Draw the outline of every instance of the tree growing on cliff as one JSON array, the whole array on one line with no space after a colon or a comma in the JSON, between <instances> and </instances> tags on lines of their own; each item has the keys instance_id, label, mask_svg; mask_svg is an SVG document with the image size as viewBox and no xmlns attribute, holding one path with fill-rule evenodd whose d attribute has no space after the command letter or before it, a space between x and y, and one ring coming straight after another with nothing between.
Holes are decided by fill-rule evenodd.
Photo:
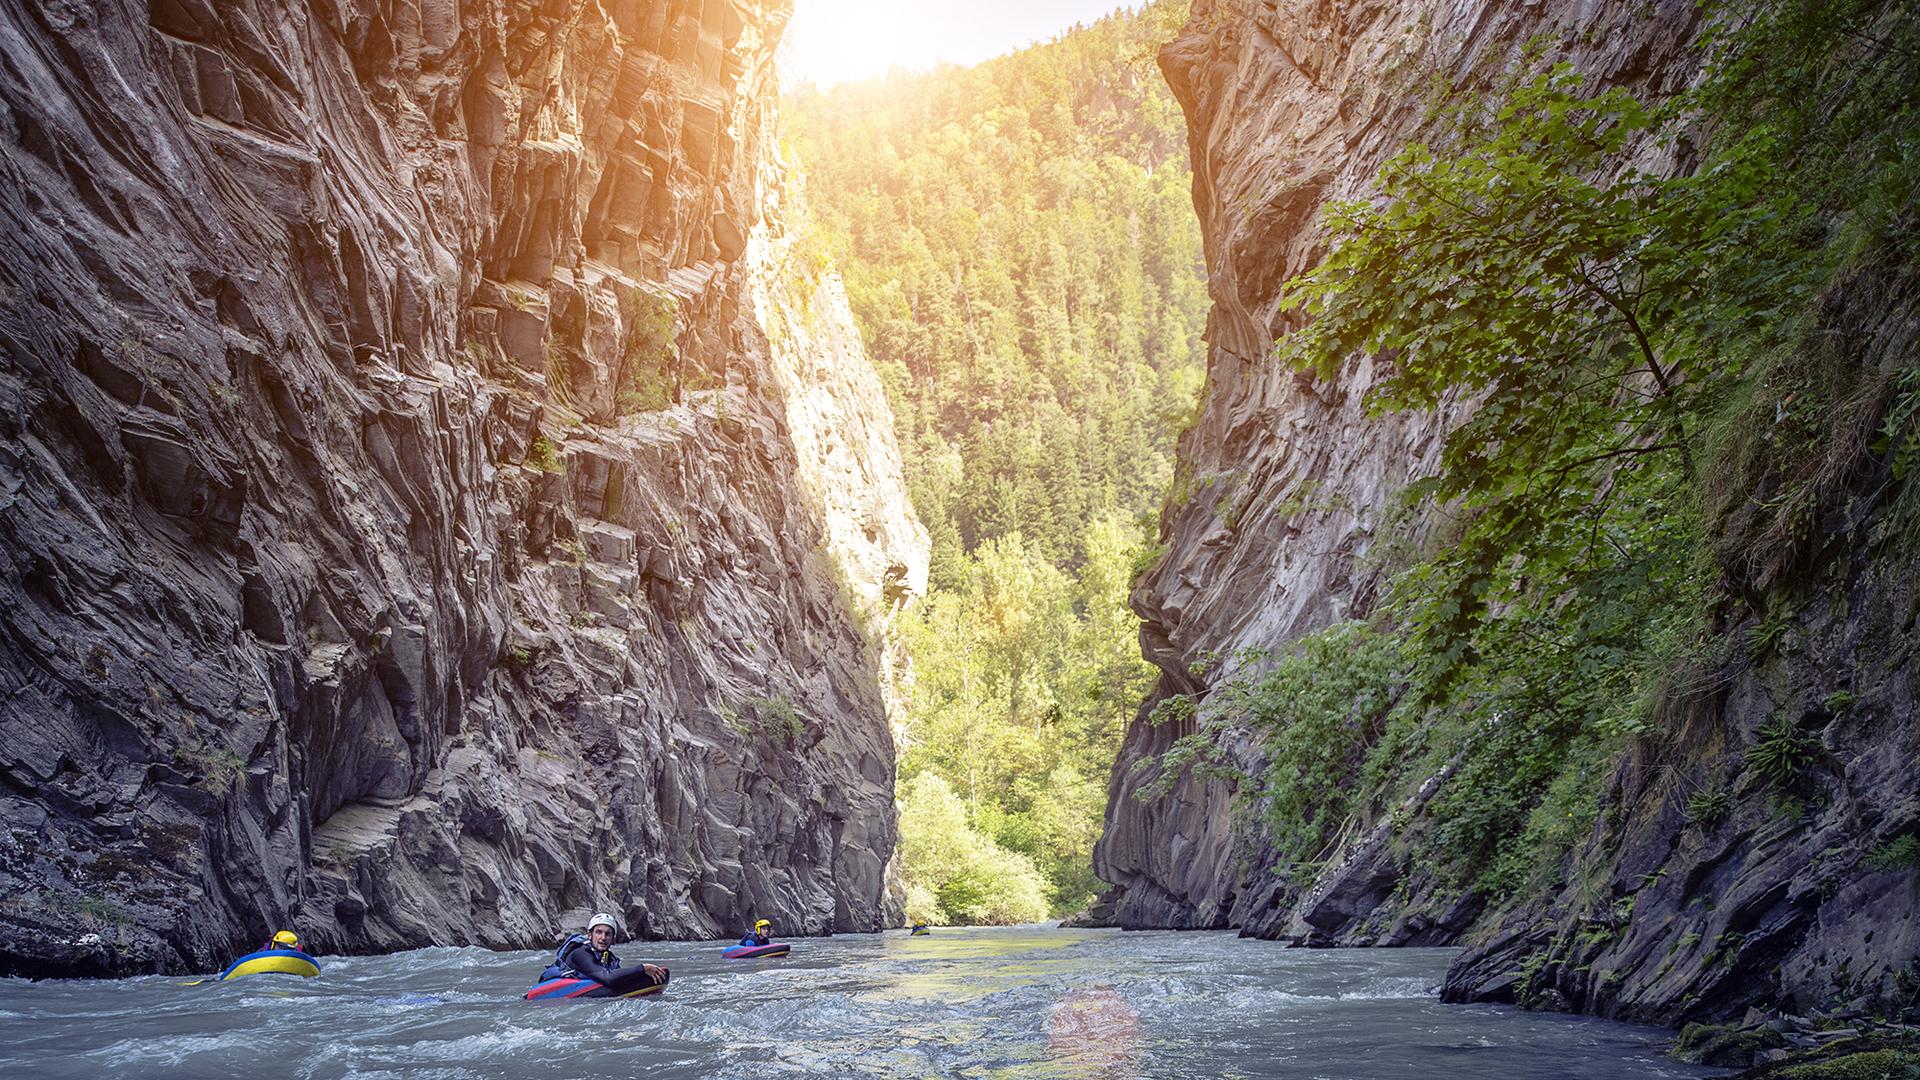
<instances>
[{"instance_id":1,"label":"tree growing on cliff","mask_svg":"<svg viewBox=\"0 0 1920 1080\"><path fill-rule=\"evenodd\" d=\"M1455 524L1450 546L1397 584L1402 623L1427 638L1437 690L1495 646L1570 648L1568 633L1531 644L1487 639L1586 592L1589 606L1659 604L1689 567L1686 516L1695 479L1699 415L1723 390L1731 369L1720 343L1728 328L1750 326L1801 266L1782 263L1733 290L1719 268L1751 254L1773 207L1759 198L1768 169L1759 154L1727 153L1692 175L1664 177L1621 162L1661 148L1662 119L1619 88L1591 95L1565 65L1518 85L1485 123L1467 128L1445 152L1412 145L1382 169L1376 198L1333 203L1326 214L1332 248L1320 266L1290 283L1285 304L1310 320L1275 346L1284 362L1330 377L1356 351L1386 358L1387 374L1370 392L1375 411L1459 407L1467 416L1447 435L1439 470L1409 491Z\"/></svg>"},{"instance_id":2,"label":"tree growing on cliff","mask_svg":"<svg viewBox=\"0 0 1920 1080\"><path fill-rule=\"evenodd\" d=\"M1694 175L1667 178L1624 162L1661 148L1665 120L1619 89L1589 94L1578 74L1561 65L1515 85L1498 108L1452 132L1450 144L1409 146L1382 170L1374 198L1333 203L1326 213L1331 249L1319 267L1288 284L1286 304L1308 320L1275 345L1282 361L1329 378L1360 351L1384 359L1387 373L1369 393L1372 410L1455 410L1436 473L1409 486L1404 501L1437 522L1440 541L1394 569L1386 605L1409 691L1385 720L1343 750L1382 791L1442 767L1458 771L1432 803L1434 838L1459 873L1495 893L1514 890L1535 867L1510 843L1537 817L1562 845L1585 824L1579 790L1556 781L1642 722L1666 654L1689 636L1700 590L1696 501L1698 423L1733 371L1717 342L1727 326L1748 323L1767 291L1723 289L1716 268L1751 239L1764 164L1752 155L1729 154ZM1279 765L1267 782L1277 806L1291 789ZM1551 788L1556 811L1534 809Z\"/></svg>"}]
</instances>

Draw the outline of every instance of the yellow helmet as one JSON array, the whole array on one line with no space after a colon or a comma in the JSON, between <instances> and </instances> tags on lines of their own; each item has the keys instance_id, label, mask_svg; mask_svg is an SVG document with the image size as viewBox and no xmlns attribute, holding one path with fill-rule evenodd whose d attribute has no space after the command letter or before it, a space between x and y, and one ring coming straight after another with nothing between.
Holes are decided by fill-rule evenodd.
<instances>
[{"instance_id":1,"label":"yellow helmet","mask_svg":"<svg viewBox=\"0 0 1920 1080\"><path fill-rule=\"evenodd\" d=\"M291 947L297 947L300 942L296 934L287 930L281 930L276 933L272 939L274 943Z\"/></svg>"},{"instance_id":2,"label":"yellow helmet","mask_svg":"<svg viewBox=\"0 0 1920 1080\"><path fill-rule=\"evenodd\" d=\"M755 930L770 927L770 920L760 919L755 924Z\"/></svg>"}]
</instances>

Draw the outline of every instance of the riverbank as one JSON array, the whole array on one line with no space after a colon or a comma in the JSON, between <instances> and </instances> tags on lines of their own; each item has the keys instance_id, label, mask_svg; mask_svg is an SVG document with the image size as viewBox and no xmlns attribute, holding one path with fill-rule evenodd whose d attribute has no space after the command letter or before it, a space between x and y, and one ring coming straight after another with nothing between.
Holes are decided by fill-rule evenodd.
<instances>
[{"instance_id":1,"label":"riverbank","mask_svg":"<svg viewBox=\"0 0 1920 1080\"><path fill-rule=\"evenodd\" d=\"M1920 1026L1888 1022L1855 1014L1765 1015L1755 1008L1740 1022L1721 1025L1692 1024L1681 1030L1673 1051L1676 1058L1702 1064L1745 1068L1738 1076L1742 1080L1833 1080L1920 1077Z\"/></svg>"}]
</instances>

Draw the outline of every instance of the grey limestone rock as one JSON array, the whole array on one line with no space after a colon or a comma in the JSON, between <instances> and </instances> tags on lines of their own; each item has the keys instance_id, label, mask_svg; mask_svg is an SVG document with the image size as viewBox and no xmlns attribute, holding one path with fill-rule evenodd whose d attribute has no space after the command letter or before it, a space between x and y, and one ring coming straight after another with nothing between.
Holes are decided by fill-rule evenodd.
<instances>
[{"instance_id":1,"label":"grey limestone rock","mask_svg":"<svg viewBox=\"0 0 1920 1080\"><path fill-rule=\"evenodd\" d=\"M788 14L778 0L151 0L0 5L0 974L102 974L206 968L284 924L324 953L458 943L534 947L594 908L613 908L638 936L726 935L757 914L792 934L875 929L898 920L890 738L876 623L925 579L926 540L905 500L888 410L834 288L800 288L776 211L772 50Z\"/></svg>"},{"instance_id":2,"label":"grey limestone rock","mask_svg":"<svg viewBox=\"0 0 1920 1080\"><path fill-rule=\"evenodd\" d=\"M1189 728L1146 720L1152 705L1174 694L1204 695L1234 668L1196 661L1284 647L1305 633L1369 611L1381 586L1367 560L1394 492L1432 467L1442 434L1472 401L1429 415L1367 416L1361 402L1376 373L1360 356L1329 380L1315 380L1262 359L1291 316L1280 309L1279 285L1320 256L1316 212L1326 199L1359 194L1384 160L1420 133L1423 106L1412 84L1438 70L1472 86L1513 65L1529 40L1592 79L1659 100L1696 76L1698 12L1692 3L1331 3L1320 0L1197 0L1186 28L1160 61L1186 112L1213 299L1209 390L1202 416L1180 445L1179 467L1195 494L1162 515L1163 559L1135 588L1145 650L1164 675L1124 740L1095 869L1114 886L1090 917L1124 927L1225 927L1306 944L1468 943L1445 988L1449 1000L1516 1001L1667 1024L1741 1016L1744 1009L1849 1004L1890 1015L1915 1004L1915 870L1887 859L1916 830L1915 581L1911 538L1900 544L1884 464L1859 468L1788 575L1764 583L1793 614L1777 654L1735 658L1713 678L1719 692L1685 703L1673 738L1634 747L1615 767L1595 834L1564 869L1568 887L1500 912L1436 879L1421 866L1418 804L1383 822L1353 820L1323 870L1278 875L1257 814L1239 810L1231 783L1183 772L1163 799L1135 797L1156 774L1151 762ZM1915 319L1910 290L1866 281L1831 299L1836 341L1883 374L1912 363ZM1788 800L1765 790L1742 765L1763 726L1783 715L1820 744L1820 761ZM1737 810L1713 824L1688 821L1688 797L1715 784L1735 793ZM1228 758L1247 772L1267 766L1251 738L1228 736ZM1718 632L1742 642L1754 627L1730 615ZM1648 156L1638 166L1671 170L1685 163Z\"/></svg>"},{"instance_id":3,"label":"grey limestone rock","mask_svg":"<svg viewBox=\"0 0 1920 1080\"><path fill-rule=\"evenodd\" d=\"M1202 415L1181 440L1178 465L1192 496L1169 504L1160 523L1167 554L1136 586L1131 602L1143 618L1142 645L1163 676L1127 733L1111 782L1106 828L1095 854L1096 872L1115 887L1105 904L1117 926L1240 927L1245 933L1317 942L1445 941L1471 921L1476 904L1406 871L1404 852L1357 822L1321 882L1292 887L1272 871L1275 858L1257 825L1245 825L1228 782L1185 773L1164 800L1135 797L1155 775L1150 762L1190 729L1181 723L1149 724L1151 707L1176 693L1202 696L1238 668L1198 662L1251 649L1282 650L1299 636L1370 612L1382 584L1370 559L1394 496L1410 480L1432 470L1447 427L1473 403L1462 401L1436 415L1369 415L1363 399L1379 374L1375 360L1357 355L1333 379L1317 380L1265 359L1272 342L1297 315L1281 311L1280 285L1320 257L1319 210L1326 200L1362 194L1381 164L1422 133L1424 79L1441 70L1470 85L1511 66L1531 39L1598 78L1658 96L1686 84L1696 61L1683 47L1698 17L1691 3L1560 5L1498 0L1462 4L1332 3L1321 0L1197 0L1183 32L1160 52L1160 65L1185 111L1212 298L1208 389ZM1254 742L1237 738L1226 747L1230 761L1247 772L1266 767ZM1422 522L1393 523L1420 536Z\"/></svg>"}]
</instances>

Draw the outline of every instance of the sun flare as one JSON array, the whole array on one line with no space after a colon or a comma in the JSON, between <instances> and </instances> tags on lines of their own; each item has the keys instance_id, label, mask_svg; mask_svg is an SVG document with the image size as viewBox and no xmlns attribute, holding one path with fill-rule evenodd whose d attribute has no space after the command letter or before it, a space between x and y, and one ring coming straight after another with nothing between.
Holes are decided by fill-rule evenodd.
<instances>
[{"instance_id":1,"label":"sun flare","mask_svg":"<svg viewBox=\"0 0 1920 1080\"><path fill-rule=\"evenodd\" d=\"M1090 21L1123 5L1116 0L944 0L928 3L901 3L896 0L797 0L782 50L782 67L790 82L810 81L821 86L879 75L896 66L920 70L944 62L970 64L1056 35L1078 22Z\"/></svg>"},{"instance_id":2,"label":"sun flare","mask_svg":"<svg viewBox=\"0 0 1920 1080\"><path fill-rule=\"evenodd\" d=\"M799 0L783 53L794 75L824 86L886 68L883 62L876 67L876 58L905 56L928 20L925 8L875 0Z\"/></svg>"}]
</instances>

